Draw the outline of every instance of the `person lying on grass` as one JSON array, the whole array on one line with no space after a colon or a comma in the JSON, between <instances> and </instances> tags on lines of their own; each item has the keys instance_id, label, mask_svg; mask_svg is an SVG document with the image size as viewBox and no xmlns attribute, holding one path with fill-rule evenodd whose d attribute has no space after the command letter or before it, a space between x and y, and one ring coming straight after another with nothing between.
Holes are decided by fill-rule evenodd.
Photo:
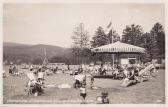
<instances>
[{"instance_id":1,"label":"person lying on grass","mask_svg":"<svg viewBox=\"0 0 168 107\"><path fill-rule=\"evenodd\" d=\"M140 82L142 82L148 80L148 78L152 78L150 77L156 78L157 77L156 73L158 72L159 67L157 67L153 62L149 62L145 65L147 66L143 68L145 69L141 69L138 73L139 79L140 77Z\"/></svg>"}]
</instances>

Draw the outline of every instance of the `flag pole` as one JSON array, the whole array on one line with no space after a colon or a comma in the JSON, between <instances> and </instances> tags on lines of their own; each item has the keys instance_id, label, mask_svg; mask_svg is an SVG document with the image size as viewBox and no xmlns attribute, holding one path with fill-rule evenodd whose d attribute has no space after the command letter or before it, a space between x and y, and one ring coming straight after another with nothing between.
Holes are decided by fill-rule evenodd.
<instances>
[{"instance_id":1,"label":"flag pole","mask_svg":"<svg viewBox=\"0 0 168 107\"><path fill-rule=\"evenodd\" d=\"M112 30L111 28L111 36L112 42L113 44L113 39ZM114 67L114 53L112 54L113 60L113 69Z\"/></svg>"},{"instance_id":2,"label":"flag pole","mask_svg":"<svg viewBox=\"0 0 168 107\"><path fill-rule=\"evenodd\" d=\"M107 35L109 33L109 35L110 37L111 35L111 43L113 43L113 37L112 32L113 34L111 26L112 24L112 22L110 22L105 31ZM114 52L112 55L113 62L112 63L114 68ZM110 28L110 32L109 32L108 31L109 27ZM109 40L109 42L110 42L110 41Z\"/></svg>"}]
</instances>

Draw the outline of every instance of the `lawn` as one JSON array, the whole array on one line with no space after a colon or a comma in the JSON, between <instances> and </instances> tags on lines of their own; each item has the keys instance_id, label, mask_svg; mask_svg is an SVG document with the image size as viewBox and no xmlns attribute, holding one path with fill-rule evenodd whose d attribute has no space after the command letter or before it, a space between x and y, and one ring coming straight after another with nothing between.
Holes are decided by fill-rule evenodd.
<instances>
[{"instance_id":1,"label":"lawn","mask_svg":"<svg viewBox=\"0 0 168 107\"><path fill-rule=\"evenodd\" d=\"M87 76L87 103L96 103L96 97L100 95L102 90L107 90L109 94L110 103L113 104L126 104L124 103L131 104L142 104L151 103L155 104L159 103L160 104L164 104L165 102L165 70L163 69L159 69L159 71L157 74L157 78L153 78L148 81L141 83L128 87L122 87L120 86L123 80L116 80L110 79L96 78L94 84L94 86L100 87L100 89L92 90L89 88L90 78L91 77ZM4 104L8 104L13 103L11 104L18 103L16 104L25 103L32 103L30 104L37 103L52 103L56 104L63 103L73 103L77 104L81 102L78 89L70 88L64 89L60 89L56 87L50 87L44 88L45 93L41 96L33 97L35 96L29 96L25 95L25 91L24 91L26 83L28 79L27 79L26 75L22 76L9 76L3 79L3 100ZM72 86L73 82L73 76L72 76L68 74L54 74L50 76L45 76L45 85L52 84L58 85L63 84L68 84ZM25 73L28 71L25 69L18 69ZM4 66L5 70L7 71L8 67Z\"/></svg>"}]
</instances>

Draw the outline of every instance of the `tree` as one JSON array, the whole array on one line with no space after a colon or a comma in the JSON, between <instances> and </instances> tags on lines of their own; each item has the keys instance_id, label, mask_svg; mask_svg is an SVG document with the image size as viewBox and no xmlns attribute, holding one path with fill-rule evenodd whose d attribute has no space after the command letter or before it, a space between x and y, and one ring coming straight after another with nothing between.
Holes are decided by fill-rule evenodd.
<instances>
[{"instance_id":1,"label":"tree","mask_svg":"<svg viewBox=\"0 0 168 107\"><path fill-rule=\"evenodd\" d=\"M165 33L163 27L160 23L156 23L153 27L150 32L151 34L151 44L152 42L151 48L152 58L158 55L166 53L165 52Z\"/></svg>"},{"instance_id":2,"label":"tree","mask_svg":"<svg viewBox=\"0 0 168 107\"><path fill-rule=\"evenodd\" d=\"M92 48L98 47L104 45L106 45L110 43L109 40L109 39L105 33L102 27L100 25L95 32L95 34L92 38L91 44ZM105 56L104 54L100 54L92 53L91 56L92 54L91 60L92 58L92 61L96 62L98 60L102 62L104 60Z\"/></svg>"},{"instance_id":3,"label":"tree","mask_svg":"<svg viewBox=\"0 0 168 107\"><path fill-rule=\"evenodd\" d=\"M140 25L136 25L132 24L133 25L127 26L126 27L123 31L122 40L122 42L134 45L138 46L142 43L141 42L140 40L143 33L142 27Z\"/></svg>"},{"instance_id":4,"label":"tree","mask_svg":"<svg viewBox=\"0 0 168 107\"><path fill-rule=\"evenodd\" d=\"M97 47L108 44L109 41L108 38L104 32L103 28L99 26L95 32L95 34L92 38L91 45L93 48Z\"/></svg>"},{"instance_id":5,"label":"tree","mask_svg":"<svg viewBox=\"0 0 168 107\"><path fill-rule=\"evenodd\" d=\"M72 38L74 42L73 41L75 49L77 47L78 48L82 48L80 49L85 48L87 48L89 45L89 38L88 31L85 31L84 28L84 24L82 23L80 23L75 29L73 33L74 35L70 37Z\"/></svg>"},{"instance_id":6,"label":"tree","mask_svg":"<svg viewBox=\"0 0 168 107\"><path fill-rule=\"evenodd\" d=\"M151 40L151 34L146 32L146 33L143 34L140 41L142 42L140 46L146 49L146 54L145 52L142 56L141 55L142 59L143 62L147 62L151 60L152 59L151 46L152 45Z\"/></svg>"},{"instance_id":7,"label":"tree","mask_svg":"<svg viewBox=\"0 0 168 107\"><path fill-rule=\"evenodd\" d=\"M38 58L35 58L32 63L36 65L41 65L42 63L42 59Z\"/></svg>"},{"instance_id":8,"label":"tree","mask_svg":"<svg viewBox=\"0 0 168 107\"><path fill-rule=\"evenodd\" d=\"M89 48L89 36L88 31L85 31L84 29L84 25L85 24L81 23L74 29L73 36L71 38L73 39L73 43L72 52L74 56L78 57L78 60L80 57L82 61L83 64L83 60L82 59L84 59L84 57L87 57L83 54L85 50L85 49Z\"/></svg>"},{"instance_id":9,"label":"tree","mask_svg":"<svg viewBox=\"0 0 168 107\"><path fill-rule=\"evenodd\" d=\"M157 42L159 50L159 54L165 54L165 32L160 32L156 35L158 35L157 38Z\"/></svg>"},{"instance_id":10,"label":"tree","mask_svg":"<svg viewBox=\"0 0 168 107\"><path fill-rule=\"evenodd\" d=\"M152 58L156 58L157 56L165 53L165 35L164 30L161 24L157 23L156 23L151 30L150 33L147 33L143 34L140 38L142 38L138 41L142 42L138 45L145 48L146 49L146 53L142 55L143 59L147 61L148 59L148 61L154 59Z\"/></svg>"},{"instance_id":11,"label":"tree","mask_svg":"<svg viewBox=\"0 0 168 107\"><path fill-rule=\"evenodd\" d=\"M95 32L95 34L92 38L91 45L93 48L98 47L103 45L107 45L108 44L113 43L119 40L120 38L116 31L111 27L111 23L108 28L107 26L107 31L106 29L107 33L106 31L107 34L105 34L105 32L101 26L99 26ZM109 54L94 54L93 52L92 56L94 57L92 57L95 62L96 60L94 59L100 60L102 62L106 60L106 61L110 59L111 59L111 55L110 57Z\"/></svg>"},{"instance_id":12,"label":"tree","mask_svg":"<svg viewBox=\"0 0 168 107\"><path fill-rule=\"evenodd\" d=\"M103 45L107 45L108 44L113 43L120 40L120 38L118 34L115 30L111 28L108 33L107 36L105 33L102 27L100 26L99 26L96 31L94 36L92 38L91 45L93 48L98 47Z\"/></svg>"}]
</instances>

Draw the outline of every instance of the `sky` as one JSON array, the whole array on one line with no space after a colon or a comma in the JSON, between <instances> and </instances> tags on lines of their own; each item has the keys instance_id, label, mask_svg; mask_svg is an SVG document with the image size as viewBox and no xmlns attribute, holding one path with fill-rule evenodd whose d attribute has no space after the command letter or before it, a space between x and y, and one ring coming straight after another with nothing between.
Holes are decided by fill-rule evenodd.
<instances>
[{"instance_id":1,"label":"sky","mask_svg":"<svg viewBox=\"0 0 168 107\"><path fill-rule=\"evenodd\" d=\"M107 4L103 3L99 4L92 3L84 4L71 3L57 4L59 3L51 4L47 3L43 4L37 4L12 3L10 4L6 2L3 6L3 42L11 42L27 44L43 44L59 46L64 47L71 47L72 43L71 37L73 33L74 28L80 23L84 23L84 29L88 31L91 38L95 33L96 29L100 26L106 29L107 25L112 21L112 27L121 37L123 29L128 25L134 24L142 26L144 32L149 32L156 22L158 22L164 26L164 4L136 4L130 3L132 4Z\"/></svg>"}]
</instances>

